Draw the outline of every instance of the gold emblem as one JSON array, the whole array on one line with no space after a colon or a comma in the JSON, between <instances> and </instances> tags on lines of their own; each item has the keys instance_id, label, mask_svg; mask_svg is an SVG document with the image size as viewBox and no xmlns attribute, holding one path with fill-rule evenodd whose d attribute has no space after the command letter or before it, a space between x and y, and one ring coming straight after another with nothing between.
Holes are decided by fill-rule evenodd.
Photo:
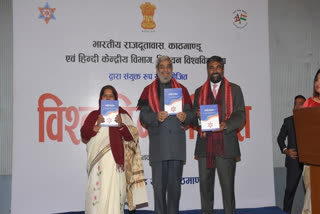
<instances>
[{"instance_id":1,"label":"gold emblem","mask_svg":"<svg viewBox=\"0 0 320 214\"><path fill-rule=\"evenodd\" d=\"M144 29L154 29L156 26L156 24L153 19L154 13L156 9L156 6L151 4L150 2L146 2L145 4L141 4L140 7L142 12L143 18L143 22L142 20L141 27Z\"/></svg>"}]
</instances>

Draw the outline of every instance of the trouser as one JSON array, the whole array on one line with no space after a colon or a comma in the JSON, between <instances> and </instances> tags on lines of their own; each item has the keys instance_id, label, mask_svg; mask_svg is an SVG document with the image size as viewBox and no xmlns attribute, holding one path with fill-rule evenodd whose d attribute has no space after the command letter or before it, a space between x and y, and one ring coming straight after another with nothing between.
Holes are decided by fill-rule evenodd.
<instances>
[{"instance_id":1,"label":"trouser","mask_svg":"<svg viewBox=\"0 0 320 214\"><path fill-rule=\"evenodd\" d=\"M310 178L310 166L306 165L304 165L303 174L303 179L306 192L305 195L304 204L302 212L302 214L310 214L312 213L311 196Z\"/></svg>"},{"instance_id":2,"label":"trouser","mask_svg":"<svg viewBox=\"0 0 320 214\"><path fill-rule=\"evenodd\" d=\"M298 163L293 163L287 166L286 185L285 194L283 204L283 210L289 214L291 214L292 207L294 199L295 194L302 174L302 169L303 171L302 165Z\"/></svg>"},{"instance_id":3,"label":"trouser","mask_svg":"<svg viewBox=\"0 0 320 214\"><path fill-rule=\"evenodd\" d=\"M155 214L179 214L179 204L181 192L181 183L183 167L184 162L180 160L169 160L165 161L152 162L152 182L154 193L154 198Z\"/></svg>"},{"instance_id":4,"label":"trouser","mask_svg":"<svg viewBox=\"0 0 320 214\"><path fill-rule=\"evenodd\" d=\"M236 166L236 160L231 158L216 157L214 161L214 168L209 170L206 166L206 157L199 157L198 160L199 171L200 185L201 207L201 214L213 214L214 212L213 208L214 198L214 192L215 172L217 168L217 170L221 187L222 193L224 212L226 214L235 214L235 204L234 185L234 181Z\"/></svg>"}]
</instances>

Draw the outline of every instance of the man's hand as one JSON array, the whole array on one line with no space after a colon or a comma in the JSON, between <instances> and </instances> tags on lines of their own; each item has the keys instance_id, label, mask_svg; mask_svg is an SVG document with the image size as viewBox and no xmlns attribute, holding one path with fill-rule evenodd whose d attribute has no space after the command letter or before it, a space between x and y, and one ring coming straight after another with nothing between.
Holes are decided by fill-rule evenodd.
<instances>
[{"instance_id":1,"label":"man's hand","mask_svg":"<svg viewBox=\"0 0 320 214\"><path fill-rule=\"evenodd\" d=\"M287 149L284 151L286 155L293 159L295 159L299 156L297 156L297 151L296 153L295 149Z\"/></svg>"},{"instance_id":2,"label":"man's hand","mask_svg":"<svg viewBox=\"0 0 320 214\"><path fill-rule=\"evenodd\" d=\"M197 117L200 118L200 109L198 107L196 114Z\"/></svg>"},{"instance_id":3,"label":"man's hand","mask_svg":"<svg viewBox=\"0 0 320 214\"><path fill-rule=\"evenodd\" d=\"M159 113L158 111L158 120L159 122L163 122L169 115L168 116L168 112L164 111L160 111Z\"/></svg>"},{"instance_id":4,"label":"man's hand","mask_svg":"<svg viewBox=\"0 0 320 214\"><path fill-rule=\"evenodd\" d=\"M223 120L220 124L220 129L212 131L213 132L218 132L222 131L226 128L226 124Z\"/></svg>"},{"instance_id":5,"label":"man's hand","mask_svg":"<svg viewBox=\"0 0 320 214\"><path fill-rule=\"evenodd\" d=\"M187 116L186 113L183 112L179 112L176 116L179 120L180 121L183 123L186 119Z\"/></svg>"}]
</instances>

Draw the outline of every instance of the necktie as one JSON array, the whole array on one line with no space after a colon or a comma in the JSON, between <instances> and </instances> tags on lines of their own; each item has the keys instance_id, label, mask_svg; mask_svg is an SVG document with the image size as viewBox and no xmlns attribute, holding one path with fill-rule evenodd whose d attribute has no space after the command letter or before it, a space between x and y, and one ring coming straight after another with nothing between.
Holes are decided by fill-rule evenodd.
<instances>
[{"instance_id":1,"label":"necktie","mask_svg":"<svg viewBox=\"0 0 320 214\"><path fill-rule=\"evenodd\" d=\"M216 89L217 85L217 84L213 84L213 93L215 99L217 95Z\"/></svg>"}]
</instances>

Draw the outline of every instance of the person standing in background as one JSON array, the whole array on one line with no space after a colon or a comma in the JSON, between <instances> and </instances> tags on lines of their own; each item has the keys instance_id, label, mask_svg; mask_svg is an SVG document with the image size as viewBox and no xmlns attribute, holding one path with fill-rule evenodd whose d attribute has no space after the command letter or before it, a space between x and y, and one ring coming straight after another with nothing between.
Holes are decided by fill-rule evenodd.
<instances>
[{"instance_id":1,"label":"person standing in background","mask_svg":"<svg viewBox=\"0 0 320 214\"><path fill-rule=\"evenodd\" d=\"M310 177L310 166L306 165L304 165L303 175L303 179L306 191L305 195L303 211L302 210L302 214L311 214L312 212L311 199ZM313 97L308 98L305 102L303 106L303 108L312 107L320 107L320 69L319 69L316 74L314 78L313 89Z\"/></svg>"},{"instance_id":2,"label":"person standing in background","mask_svg":"<svg viewBox=\"0 0 320 214\"><path fill-rule=\"evenodd\" d=\"M300 180L302 173L303 167L303 163L299 162L297 147L293 116L285 118L279 134L277 139L281 152L286 155L285 163L287 175L286 173L286 186L284 198L283 203L283 210L289 214L291 214L292 207L296 190ZM301 95L297 95L294 100L294 110L302 107L305 101L305 97ZM288 140L287 146L285 143L286 137Z\"/></svg>"}]
</instances>

